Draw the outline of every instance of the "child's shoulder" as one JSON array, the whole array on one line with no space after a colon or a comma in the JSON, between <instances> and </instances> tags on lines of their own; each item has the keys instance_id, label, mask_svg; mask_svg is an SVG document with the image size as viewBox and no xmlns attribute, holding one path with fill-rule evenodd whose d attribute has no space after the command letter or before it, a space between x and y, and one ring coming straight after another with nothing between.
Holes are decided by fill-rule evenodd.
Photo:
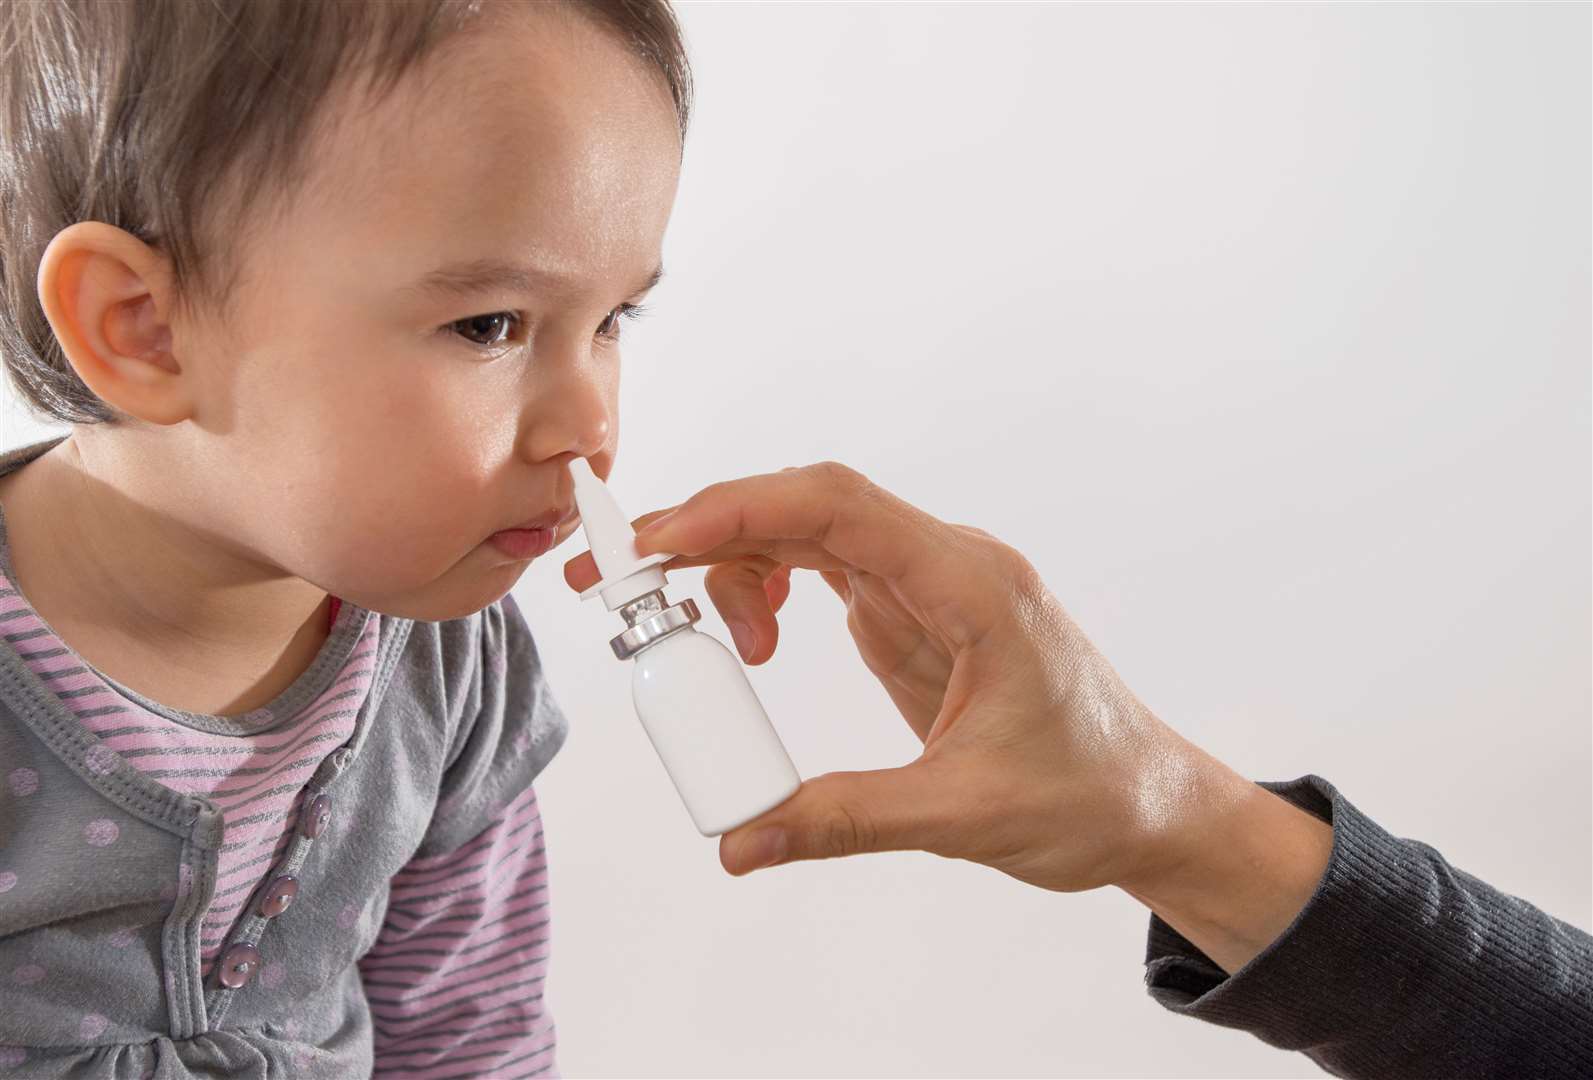
<instances>
[{"instance_id":1,"label":"child's shoulder","mask_svg":"<svg viewBox=\"0 0 1593 1080\"><path fill-rule=\"evenodd\" d=\"M564 744L570 722L551 691L530 629L514 597L507 595L476 612L458 619L414 623L406 653L410 690L423 704L406 728L406 739L413 741L419 728L429 731L444 745L442 765L450 778L439 796L450 809L448 821L437 826L431 842L447 846L479 832L493 806L505 802L528 787Z\"/></svg>"},{"instance_id":2,"label":"child's shoulder","mask_svg":"<svg viewBox=\"0 0 1593 1080\"><path fill-rule=\"evenodd\" d=\"M408 636L398 660L402 679L410 691L432 699L454 719L480 707L484 699L535 692L543 677L541 660L532 632L512 594L507 594L483 608L456 619L433 621L408 620Z\"/></svg>"}]
</instances>

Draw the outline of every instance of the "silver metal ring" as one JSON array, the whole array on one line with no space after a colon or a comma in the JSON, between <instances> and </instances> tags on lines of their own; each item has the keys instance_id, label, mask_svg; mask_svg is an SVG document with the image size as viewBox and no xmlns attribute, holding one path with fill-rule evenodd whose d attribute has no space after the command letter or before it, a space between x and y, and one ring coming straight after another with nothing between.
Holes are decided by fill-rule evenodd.
<instances>
[{"instance_id":1,"label":"silver metal ring","mask_svg":"<svg viewBox=\"0 0 1593 1080\"><path fill-rule=\"evenodd\" d=\"M698 607L690 597L679 603L666 607L657 613L635 624L610 641L611 648L618 659L623 660L631 658L638 652L661 639L699 621L701 617Z\"/></svg>"}]
</instances>

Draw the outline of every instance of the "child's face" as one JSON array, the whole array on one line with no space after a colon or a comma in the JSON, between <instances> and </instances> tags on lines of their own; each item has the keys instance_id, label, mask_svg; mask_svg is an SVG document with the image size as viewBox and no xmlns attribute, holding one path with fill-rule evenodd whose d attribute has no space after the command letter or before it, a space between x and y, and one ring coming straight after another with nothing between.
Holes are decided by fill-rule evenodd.
<instances>
[{"instance_id":1,"label":"child's face","mask_svg":"<svg viewBox=\"0 0 1593 1080\"><path fill-rule=\"evenodd\" d=\"M282 219L253 239L227 327L182 326L176 353L202 357L195 422L183 451L210 521L293 575L380 612L427 620L460 617L505 594L528 564L497 551L487 537L555 508L574 507L567 461L580 455L606 478L618 448L616 309L639 300L656 268L677 184L680 148L676 116L661 76L583 18L550 12L520 19L516 28L453 40L439 59L368 116L342 116L338 133L318 148L318 175ZM416 283L446 265L478 260L508 263L532 273L528 290L502 285L460 294L416 290ZM573 520L559 528L558 542L579 527Z\"/></svg>"}]
</instances>

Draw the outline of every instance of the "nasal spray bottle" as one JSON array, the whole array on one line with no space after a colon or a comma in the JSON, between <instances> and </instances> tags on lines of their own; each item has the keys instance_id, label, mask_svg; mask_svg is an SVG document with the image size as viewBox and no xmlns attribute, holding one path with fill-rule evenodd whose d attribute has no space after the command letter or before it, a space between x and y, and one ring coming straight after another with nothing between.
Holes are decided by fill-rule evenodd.
<instances>
[{"instance_id":1,"label":"nasal spray bottle","mask_svg":"<svg viewBox=\"0 0 1593 1080\"><path fill-rule=\"evenodd\" d=\"M692 598L671 606L663 594L668 579L659 565L673 556L665 551L639 558L635 545L635 532L606 485L593 472L585 458L571 461L575 500L601 580L579 596L584 601L600 594L609 611L619 611L629 627L609 642L618 660L635 659L632 687L635 710L700 834L711 837L725 833L787 800L801 785L799 776L735 655L715 638L694 628L702 616Z\"/></svg>"}]
</instances>

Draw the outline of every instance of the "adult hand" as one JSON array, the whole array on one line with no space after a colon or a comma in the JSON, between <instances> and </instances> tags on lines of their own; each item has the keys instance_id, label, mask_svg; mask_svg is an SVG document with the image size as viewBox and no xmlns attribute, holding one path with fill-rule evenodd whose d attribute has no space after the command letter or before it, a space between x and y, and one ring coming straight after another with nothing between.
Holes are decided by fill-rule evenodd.
<instances>
[{"instance_id":1,"label":"adult hand","mask_svg":"<svg viewBox=\"0 0 1593 1080\"><path fill-rule=\"evenodd\" d=\"M721 837L720 861L731 874L763 865L897 849L972 860L1043 888L1071 892L1115 883L1153 907L1163 897L1181 930L1198 918L1221 922L1194 892L1217 885L1209 873L1223 858L1233 860L1234 879L1263 881L1250 856L1263 821L1299 830L1310 816L1232 772L1166 726L1128 688L1077 627L1025 557L993 536L969 525L946 524L834 461L712 484L678 506L642 515L634 523L638 554L676 553L663 569L704 566L711 601L733 627L737 622L751 630L742 648L747 663L765 663L777 649L778 613L789 593L791 568L815 570L846 606L846 623L865 665L882 684L924 749L918 760L894 769L829 773L804 782L788 801ZM1287 897L1273 888L1264 932L1280 932L1308 896L1322 866L1289 874ZM578 592L599 579L590 552L566 564L566 582ZM1217 946L1207 955L1235 957L1249 945ZM1219 852L1197 850L1215 836L1226 848ZM1222 821L1234 822L1237 837L1214 829ZM1188 915L1171 911L1178 901L1192 908Z\"/></svg>"},{"instance_id":2,"label":"adult hand","mask_svg":"<svg viewBox=\"0 0 1593 1080\"><path fill-rule=\"evenodd\" d=\"M1133 873L1142 838L1154 830L1161 792L1147 789L1148 761L1166 756L1165 732L1066 615L1023 555L980 529L942 522L874 485L853 469L828 462L709 486L677 507L636 518L638 553L673 552L664 570L705 565L708 594L726 622L751 630L741 652L750 665L768 661L779 643L777 613L789 595L791 568L814 569L846 605L846 623L865 665L877 677L925 749L917 761L893 770L832 773L811 779L787 803L721 838L722 861L732 873L768 861L746 843L765 826L777 826L787 838L781 861L915 848L985 863L1038 886L1067 891L1094 887ZM580 591L599 580L590 552L568 562L565 579Z\"/></svg>"}]
</instances>

